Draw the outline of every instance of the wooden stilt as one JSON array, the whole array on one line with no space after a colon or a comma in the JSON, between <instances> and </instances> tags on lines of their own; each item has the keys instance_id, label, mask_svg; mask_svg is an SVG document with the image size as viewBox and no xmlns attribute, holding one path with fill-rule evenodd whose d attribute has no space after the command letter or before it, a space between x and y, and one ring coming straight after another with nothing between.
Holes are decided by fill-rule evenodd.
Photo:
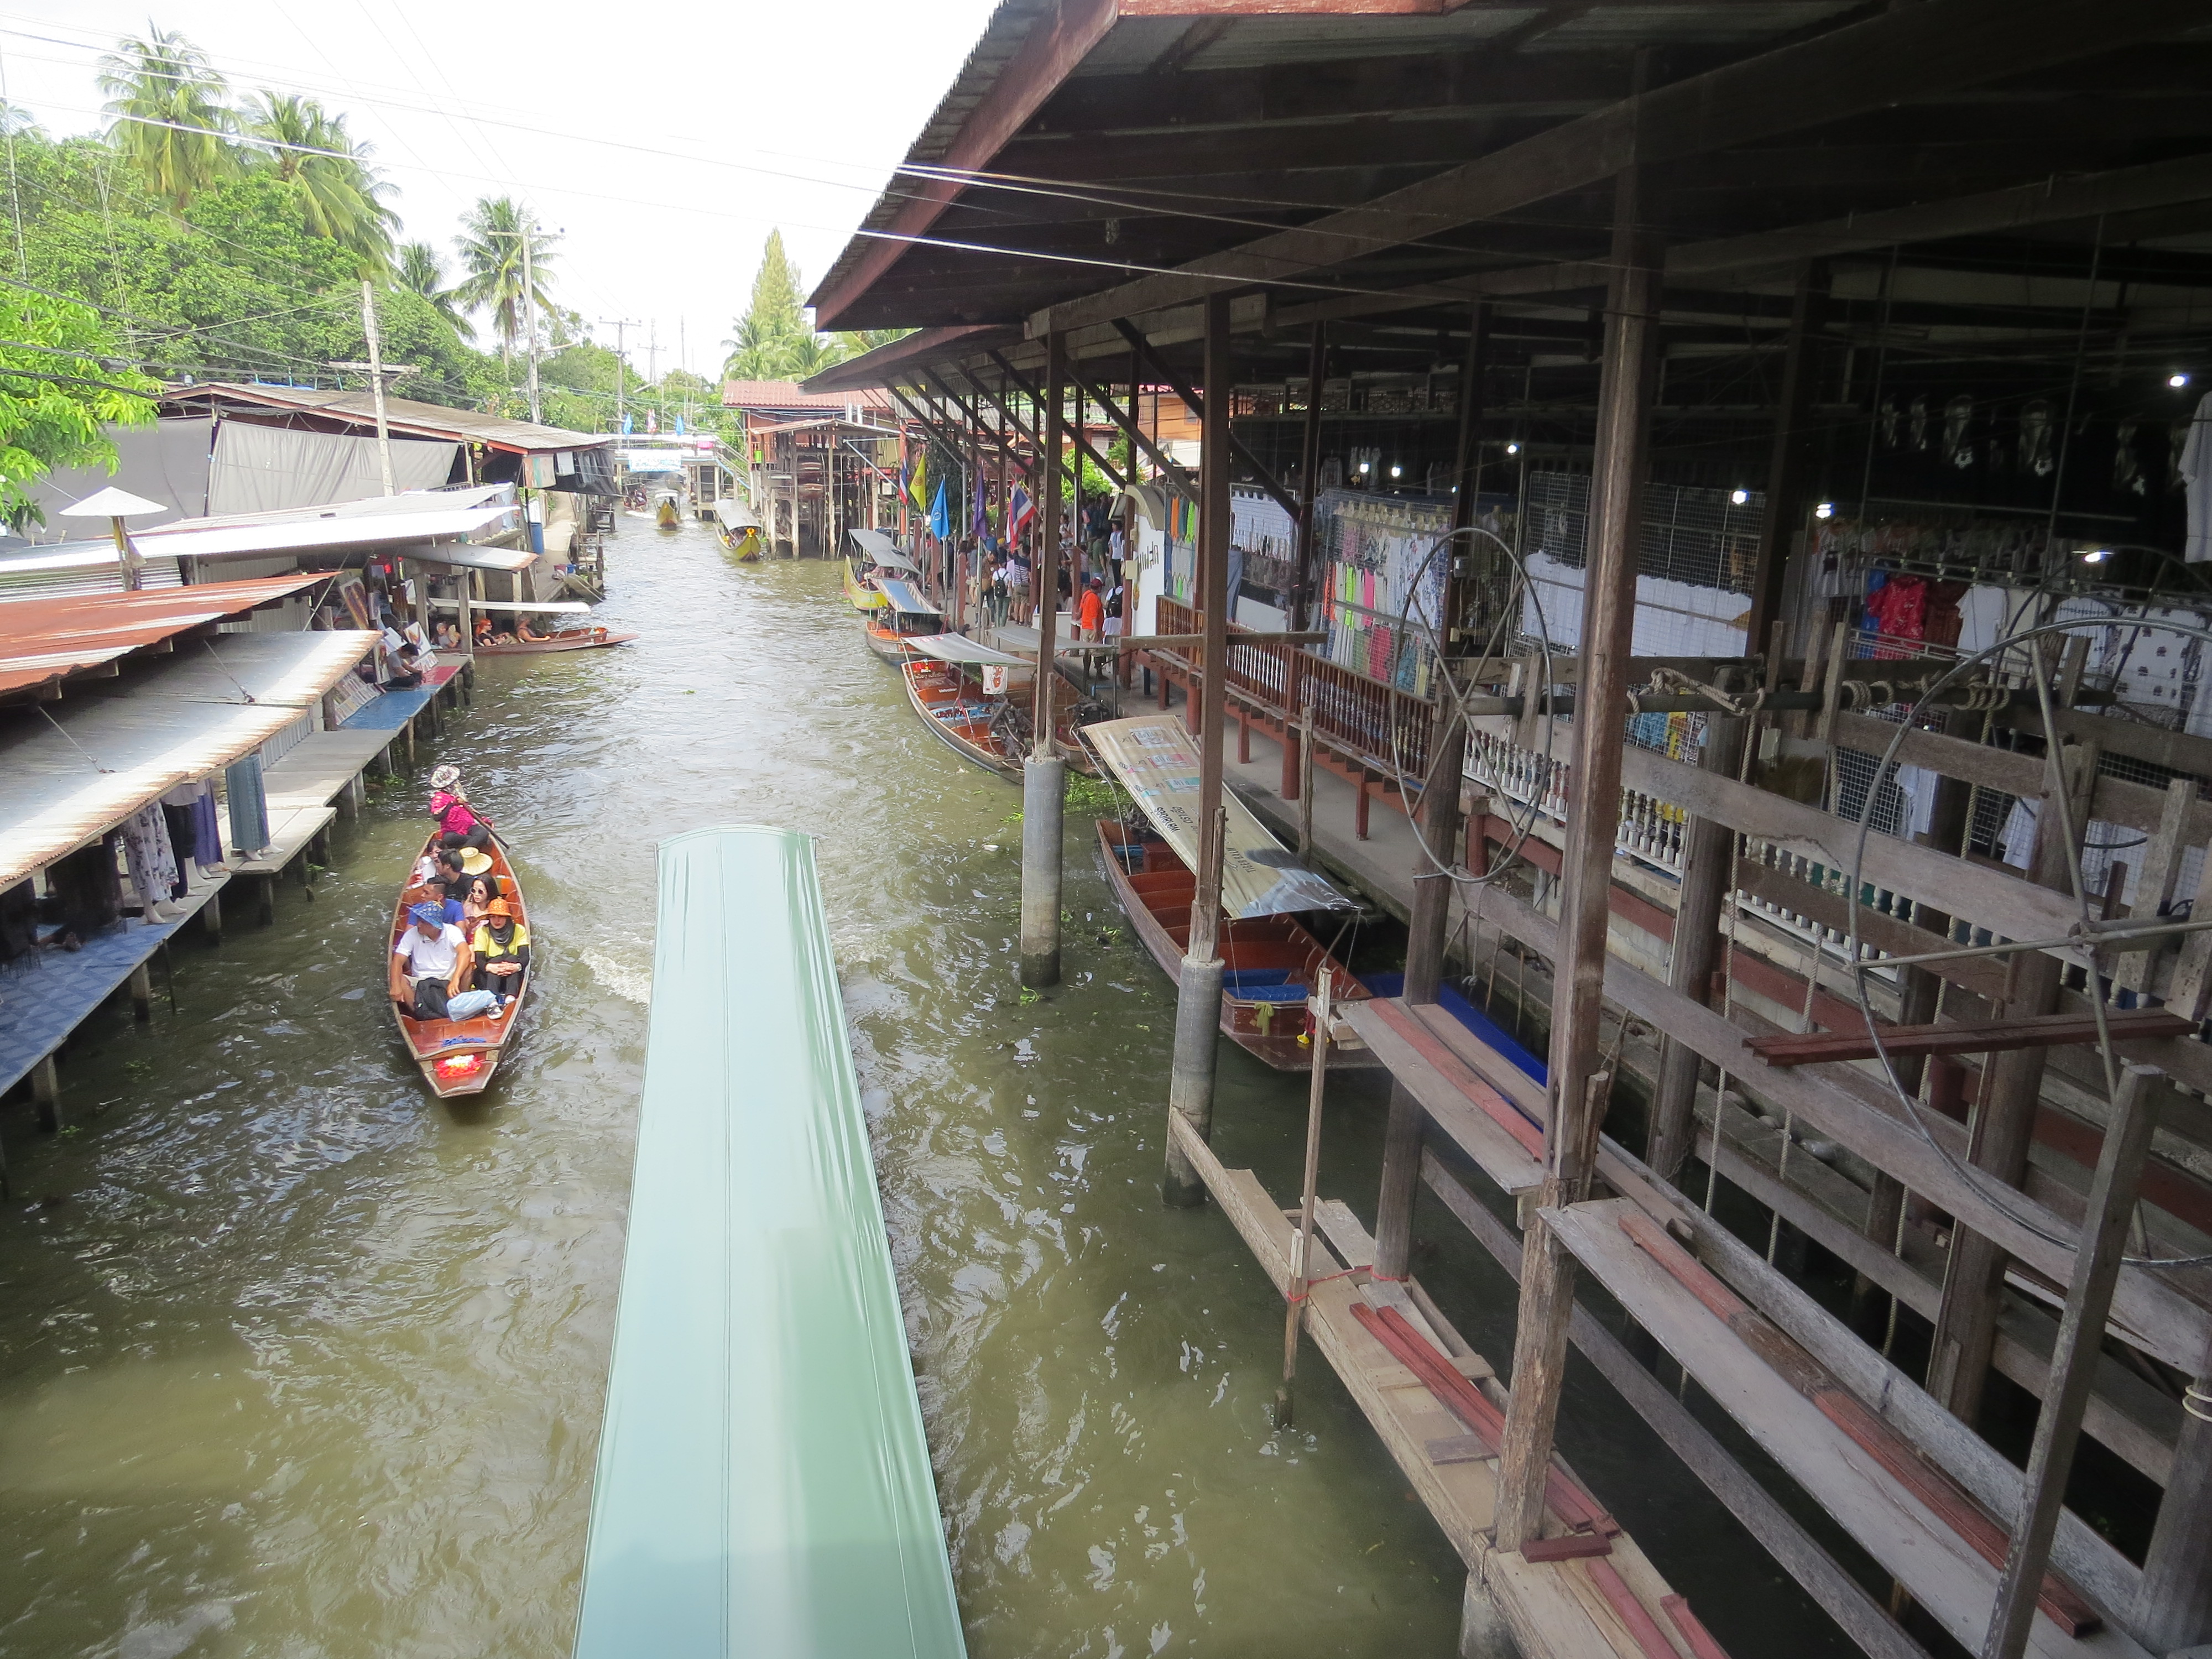
<instances>
[{"instance_id":1,"label":"wooden stilt","mask_svg":"<svg viewBox=\"0 0 2212 1659\"><path fill-rule=\"evenodd\" d=\"M149 962L143 962L131 970L128 982L129 991L135 1018L141 1021L151 1020L153 990Z\"/></svg>"},{"instance_id":2,"label":"wooden stilt","mask_svg":"<svg viewBox=\"0 0 2212 1659\"><path fill-rule=\"evenodd\" d=\"M202 903L198 913L203 933L211 944L220 944L222 935L222 916L220 894L210 894Z\"/></svg>"},{"instance_id":3,"label":"wooden stilt","mask_svg":"<svg viewBox=\"0 0 2212 1659\"><path fill-rule=\"evenodd\" d=\"M2124 1066L2090 1188L2077 1254L2026 1472L2021 1506L1982 1653L1984 1659L2021 1659L2037 1605L2106 1327L2142 1167L2155 1122L2157 1069L2128 1061Z\"/></svg>"},{"instance_id":4,"label":"wooden stilt","mask_svg":"<svg viewBox=\"0 0 2212 1659\"><path fill-rule=\"evenodd\" d=\"M30 1076L39 1127L46 1133L57 1133L62 1123L58 1071L56 1057L50 1053L40 1060L32 1069Z\"/></svg>"},{"instance_id":5,"label":"wooden stilt","mask_svg":"<svg viewBox=\"0 0 2212 1659\"><path fill-rule=\"evenodd\" d=\"M1692 817L1683 830L1684 867L1668 967L1669 987L1705 1003L1720 953L1722 914L1729 893L1735 834L1715 819ZM1701 1060L1696 1052L1677 1040L1666 1037L1652 1101L1646 1160L1664 1180L1677 1182L1692 1144L1692 1118ZM1736 776L1747 724L1741 718L1708 716L1701 767L1732 777Z\"/></svg>"},{"instance_id":6,"label":"wooden stilt","mask_svg":"<svg viewBox=\"0 0 2212 1659\"><path fill-rule=\"evenodd\" d=\"M1313 611L1316 564L1313 544L1313 520L1320 462L1322 387L1325 384L1327 356L1324 323L1316 322L1310 326L1306 404L1302 430L1300 471L1297 487L1300 507L1297 518L1297 563L1293 582L1291 629L1303 630ZM1285 697L1285 709L1297 705L1295 691Z\"/></svg>"},{"instance_id":7,"label":"wooden stilt","mask_svg":"<svg viewBox=\"0 0 2212 1659\"><path fill-rule=\"evenodd\" d=\"M1324 965L1318 975L1310 1073L1310 1091L1299 1227L1294 1244L1287 1294L1283 1376L1276 1402L1276 1427L1290 1427L1294 1417L1293 1393L1299 1337L1304 1321L1317 1198L1318 1161L1333 1009L1333 969Z\"/></svg>"},{"instance_id":8,"label":"wooden stilt","mask_svg":"<svg viewBox=\"0 0 2212 1659\"><path fill-rule=\"evenodd\" d=\"M273 925L276 912L275 904L276 877L272 874L253 877L257 898L257 914L259 923L264 927Z\"/></svg>"},{"instance_id":9,"label":"wooden stilt","mask_svg":"<svg viewBox=\"0 0 2212 1659\"><path fill-rule=\"evenodd\" d=\"M1299 800L1302 795L1299 750L1294 739L1294 730L1290 724L1293 711L1299 709L1303 700L1303 653L1293 647L1285 651L1286 676L1283 707L1285 725L1281 750L1279 793L1285 801Z\"/></svg>"},{"instance_id":10,"label":"wooden stilt","mask_svg":"<svg viewBox=\"0 0 2212 1659\"><path fill-rule=\"evenodd\" d=\"M2165 1654L2212 1641L2212 1376L2199 1376L2186 1389L2180 1431L2175 1444L2171 1473L2156 1516L2132 1623L2132 1633L2154 1653Z\"/></svg>"},{"instance_id":11,"label":"wooden stilt","mask_svg":"<svg viewBox=\"0 0 2212 1659\"><path fill-rule=\"evenodd\" d=\"M1625 704L1634 611L1648 416L1656 353L1660 249L1639 225L1638 174L1632 168L1618 176L1580 659L1579 707L1590 711L1618 710ZM1602 714L1574 721L1572 802L1566 828L1549 1063L1552 1115L1546 1132L1543 1207L1575 1203L1586 1192L1610 1079L1598 1066L1613 860L1617 836L1622 743L1618 720ZM1540 1534L1573 1301L1574 1260L1540 1217L1532 1217L1525 1234L1511 1396L1501 1465L1497 1527L1498 1547L1510 1552Z\"/></svg>"}]
</instances>

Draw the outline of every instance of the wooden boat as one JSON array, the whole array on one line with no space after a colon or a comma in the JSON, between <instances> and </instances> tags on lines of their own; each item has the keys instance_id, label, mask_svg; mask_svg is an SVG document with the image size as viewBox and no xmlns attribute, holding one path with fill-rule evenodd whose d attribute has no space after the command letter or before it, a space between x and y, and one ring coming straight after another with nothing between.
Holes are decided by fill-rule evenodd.
<instances>
[{"instance_id":1,"label":"wooden boat","mask_svg":"<svg viewBox=\"0 0 2212 1659\"><path fill-rule=\"evenodd\" d=\"M938 635L945 627L944 617L909 581L885 574L875 579L882 603L881 608L864 616L864 628L869 647L879 658L896 667L906 663L915 655L907 642L912 637Z\"/></svg>"},{"instance_id":2,"label":"wooden boat","mask_svg":"<svg viewBox=\"0 0 2212 1659\"><path fill-rule=\"evenodd\" d=\"M882 609L887 601L871 576L866 573L864 560L855 557L846 560L843 584L844 594L855 610L866 612Z\"/></svg>"},{"instance_id":3,"label":"wooden boat","mask_svg":"<svg viewBox=\"0 0 2212 1659\"><path fill-rule=\"evenodd\" d=\"M674 497L664 497L655 507L655 523L657 528L665 531L680 529L682 520L680 510Z\"/></svg>"},{"instance_id":4,"label":"wooden boat","mask_svg":"<svg viewBox=\"0 0 2212 1659\"><path fill-rule=\"evenodd\" d=\"M1305 1071L1310 1064L1311 1047L1301 1039L1311 1030L1306 1004L1325 961L1336 964L1334 996L1339 1002L1367 1000L1371 994L1343 963L1293 915L1281 915L1249 919L1224 918L1219 946L1225 968L1219 1029L1239 1046L1276 1070ZM1178 979L1188 937L1196 878L1170 846L1147 830L1137 833L1116 820L1098 820L1097 826L1108 876L1140 940L1170 980ZM1332 1051L1330 1066L1372 1066L1377 1062L1364 1049Z\"/></svg>"},{"instance_id":5,"label":"wooden boat","mask_svg":"<svg viewBox=\"0 0 2212 1659\"><path fill-rule=\"evenodd\" d=\"M387 998L404 1044L430 1088L441 1099L479 1093L489 1085L501 1059L503 1048L519 1027L528 992L529 971L526 970L503 1018L497 1012L466 1020L416 1020ZM513 908L518 925L529 927L523 896L510 866L495 838L487 853L501 895ZM430 890L409 885L402 889L386 942L385 975L389 975L389 955L409 922L407 907ZM438 837L433 833L414 862L434 849Z\"/></svg>"},{"instance_id":6,"label":"wooden boat","mask_svg":"<svg viewBox=\"0 0 2212 1659\"><path fill-rule=\"evenodd\" d=\"M757 562L762 556L761 525L750 507L737 498L726 496L714 501L712 508L720 539L726 549L735 554L739 562Z\"/></svg>"},{"instance_id":7,"label":"wooden boat","mask_svg":"<svg viewBox=\"0 0 2212 1659\"><path fill-rule=\"evenodd\" d=\"M478 657L532 654L593 648L627 643L640 636L635 632L612 632L603 627L591 627L559 630L540 640L517 639L510 643L480 644L474 648Z\"/></svg>"},{"instance_id":8,"label":"wooden boat","mask_svg":"<svg viewBox=\"0 0 2212 1659\"><path fill-rule=\"evenodd\" d=\"M939 661L925 655L912 654L901 668L910 702L925 725L957 755L1000 776L1018 780L1029 745L1030 723L1006 695L992 696L960 665Z\"/></svg>"}]
</instances>

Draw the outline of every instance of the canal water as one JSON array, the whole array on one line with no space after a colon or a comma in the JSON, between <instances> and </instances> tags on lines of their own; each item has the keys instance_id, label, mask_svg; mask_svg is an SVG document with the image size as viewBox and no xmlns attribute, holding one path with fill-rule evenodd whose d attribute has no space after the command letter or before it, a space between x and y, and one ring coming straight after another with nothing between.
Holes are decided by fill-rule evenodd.
<instances>
[{"instance_id":1,"label":"canal water","mask_svg":"<svg viewBox=\"0 0 2212 1659\"><path fill-rule=\"evenodd\" d=\"M625 520L600 620L644 635L625 649L485 665L471 708L439 745L514 843L534 918L539 979L518 1050L481 1103L435 1103L401 1060L383 993L382 935L392 890L423 829L419 785L395 786L338 836L312 901L286 886L273 929L236 919L220 949L186 940L151 1023L104 1013L64 1062L70 1130L40 1137L20 1103L0 1118L15 1188L0 1214L0 1656L562 1656L574 1615L621 1251L650 990L657 838L711 823L767 823L814 833L971 1652L979 1659L1131 1655L1445 1656L1453 1650L1463 1572L1317 1356L1305 1366L1294 1431L1272 1428L1282 1308L1221 1216L1164 1211L1158 1198L1173 992L1119 917L1077 814L1069 824L1066 984L1036 1000L1016 986L1018 789L957 762L909 713L894 675L866 650L831 563L734 565L701 527L666 534ZM1649 1446L1595 1398L1571 1394L1566 1432L1601 1421L1612 1452L1587 1474L1671 1571L1727 1551L1725 1626L1787 1609L1764 1556L1635 1498ZM1217 1144L1291 1200L1303 1126L1304 1085L1224 1049ZM1383 1099L1358 1085L1333 1094L1325 1184L1370 1213ZM1461 1239L1448 1253L1468 1334L1504 1364L1511 1291Z\"/></svg>"}]
</instances>

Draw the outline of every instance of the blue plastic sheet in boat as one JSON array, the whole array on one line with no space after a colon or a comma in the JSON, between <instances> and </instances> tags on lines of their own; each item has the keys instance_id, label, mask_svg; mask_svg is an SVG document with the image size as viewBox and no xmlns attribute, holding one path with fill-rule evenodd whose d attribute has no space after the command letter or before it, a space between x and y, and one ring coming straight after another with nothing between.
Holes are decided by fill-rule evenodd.
<instances>
[{"instance_id":1,"label":"blue plastic sheet in boat","mask_svg":"<svg viewBox=\"0 0 2212 1659\"><path fill-rule=\"evenodd\" d=\"M653 994L627 1245L575 1650L578 1659L962 1659L964 1644L809 837L747 827L694 832L662 842Z\"/></svg>"}]
</instances>

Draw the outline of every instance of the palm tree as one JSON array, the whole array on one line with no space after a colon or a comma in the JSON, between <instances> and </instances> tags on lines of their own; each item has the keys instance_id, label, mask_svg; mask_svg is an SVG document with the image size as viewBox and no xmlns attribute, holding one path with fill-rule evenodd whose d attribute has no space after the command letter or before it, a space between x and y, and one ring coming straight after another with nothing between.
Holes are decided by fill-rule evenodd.
<instances>
[{"instance_id":1,"label":"palm tree","mask_svg":"<svg viewBox=\"0 0 2212 1659\"><path fill-rule=\"evenodd\" d=\"M422 296L465 337L472 337L473 331L457 303L453 291L445 288L445 268L434 250L425 241L406 243L398 249L393 276L399 285Z\"/></svg>"},{"instance_id":2,"label":"palm tree","mask_svg":"<svg viewBox=\"0 0 2212 1659\"><path fill-rule=\"evenodd\" d=\"M463 234L455 240L465 275L453 291L456 301L471 311L488 310L501 344L502 362L508 362L523 328L522 314L525 301L523 239L528 236L534 301L540 313L550 307L544 278L557 237L541 229L511 198L482 198L462 218Z\"/></svg>"},{"instance_id":3,"label":"palm tree","mask_svg":"<svg viewBox=\"0 0 2212 1659\"><path fill-rule=\"evenodd\" d=\"M149 27L148 39L124 38L114 52L100 58L98 84L109 99L105 108L112 118L110 138L153 193L179 211L198 194L234 172L237 160L227 137L235 128L235 114L222 102L228 82L211 68L205 55L181 35Z\"/></svg>"},{"instance_id":4,"label":"palm tree","mask_svg":"<svg viewBox=\"0 0 2212 1659\"><path fill-rule=\"evenodd\" d=\"M389 269L398 216L380 198L394 191L367 161L374 146L349 137L343 115L329 112L316 100L264 91L247 107L241 125L250 149L262 150L279 179L298 188L307 229L327 237L355 253L371 274Z\"/></svg>"}]
</instances>

